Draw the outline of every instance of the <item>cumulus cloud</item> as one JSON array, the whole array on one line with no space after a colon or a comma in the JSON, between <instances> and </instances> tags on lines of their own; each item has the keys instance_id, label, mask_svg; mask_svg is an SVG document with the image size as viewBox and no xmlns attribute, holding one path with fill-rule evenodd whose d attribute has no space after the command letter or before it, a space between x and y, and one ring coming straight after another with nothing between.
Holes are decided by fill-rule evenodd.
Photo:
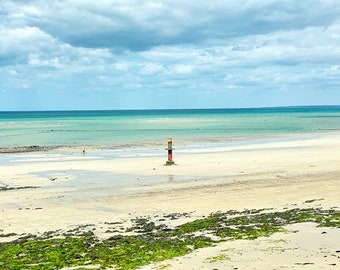
<instances>
[{"instance_id":1,"label":"cumulus cloud","mask_svg":"<svg viewBox=\"0 0 340 270\"><path fill-rule=\"evenodd\" d=\"M0 27L1 44L0 51L0 56L3 61L2 64L10 62L11 63L17 63L25 60L25 56L30 52L34 52L39 50L43 47L50 50L54 42L53 38L37 28L33 27L24 26L20 28L10 28Z\"/></svg>"},{"instance_id":2,"label":"cumulus cloud","mask_svg":"<svg viewBox=\"0 0 340 270\"><path fill-rule=\"evenodd\" d=\"M67 89L81 89L85 93L90 93L94 88L115 95L120 91L151 91L150 98L159 98L170 89L175 89L179 93L188 93L207 101L208 108L213 96L221 103L227 93L241 91L268 91L268 89L284 89L291 92L295 89L312 88L322 92L320 85L327 86L332 93L339 87L340 35L340 6L337 0L285 1L268 0L212 1L173 1L107 0L99 1L77 0L45 1L41 0L19 1L4 0L0 4L0 72L7 75L6 81L0 80L1 93L7 93L21 85L25 89L60 89Z\"/></svg>"},{"instance_id":3,"label":"cumulus cloud","mask_svg":"<svg viewBox=\"0 0 340 270\"><path fill-rule=\"evenodd\" d=\"M37 1L32 1L7 4L4 5L5 16L11 24L23 23L33 27L37 27L48 34L74 46L89 47L100 47L121 48L131 50L145 50L155 46L203 42L207 40L235 37L253 34L263 34L281 29L300 29L310 26L328 26L338 18L339 6L336 1L257 1L243 0L235 2L231 1L162 1L158 2L133 0L125 1L71 1ZM308 9L308 16L305 15Z\"/></svg>"}]
</instances>

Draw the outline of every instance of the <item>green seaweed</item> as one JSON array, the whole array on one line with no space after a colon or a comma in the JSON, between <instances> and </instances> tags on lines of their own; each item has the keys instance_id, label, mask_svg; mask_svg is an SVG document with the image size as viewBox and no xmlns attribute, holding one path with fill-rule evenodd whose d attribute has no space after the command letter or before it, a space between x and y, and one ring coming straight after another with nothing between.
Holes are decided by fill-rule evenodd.
<instances>
[{"instance_id":1,"label":"green seaweed","mask_svg":"<svg viewBox=\"0 0 340 270\"><path fill-rule=\"evenodd\" d=\"M229 261L230 259L230 257L225 254L221 254L219 255L210 257L206 259L209 263L214 263L222 261Z\"/></svg>"},{"instance_id":2,"label":"green seaweed","mask_svg":"<svg viewBox=\"0 0 340 270\"><path fill-rule=\"evenodd\" d=\"M126 231L134 233L131 235L116 235L104 240L99 239L90 231L73 230L65 233L64 237L60 237L60 231L46 233L41 238L30 235L11 242L0 243L0 268L13 269L59 269L65 267L93 267L93 269L114 267L116 269L135 269L141 266L162 261L187 254L196 249L211 246L219 242L237 239L244 239L251 240L260 237L266 237L276 232L283 231L285 225L306 222L313 222L322 227L331 227L340 228L340 211L334 209L326 210L310 208L306 209L292 209L281 212L266 212L262 210L249 210L241 212L232 211L213 213L208 217L185 223L173 229L169 229L164 225L158 225L146 218L133 219L134 225Z\"/></svg>"}]
</instances>

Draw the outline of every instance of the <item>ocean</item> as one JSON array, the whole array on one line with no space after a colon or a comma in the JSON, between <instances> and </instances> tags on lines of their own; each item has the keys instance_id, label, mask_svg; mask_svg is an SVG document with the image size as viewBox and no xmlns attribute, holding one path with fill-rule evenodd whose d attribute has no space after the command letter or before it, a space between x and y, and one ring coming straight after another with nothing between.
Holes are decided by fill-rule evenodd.
<instances>
[{"instance_id":1,"label":"ocean","mask_svg":"<svg viewBox=\"0 0 340 270\"><path fill-rule=\"evenodd\" d=\"M91 146L107 148L143 147L163 145L167 142L167 138L172 137L175 144L188 145L207 143L241 141L264 138L295 136L301 134L315 134L340 131L340 106L312 106L307 107L254 108L250 109L193 109L171 110L137 110L87 111L56 111L0 112L0 148L6 148L28 146L54 147L63 146Z\"/></svg>"}]
</instances>

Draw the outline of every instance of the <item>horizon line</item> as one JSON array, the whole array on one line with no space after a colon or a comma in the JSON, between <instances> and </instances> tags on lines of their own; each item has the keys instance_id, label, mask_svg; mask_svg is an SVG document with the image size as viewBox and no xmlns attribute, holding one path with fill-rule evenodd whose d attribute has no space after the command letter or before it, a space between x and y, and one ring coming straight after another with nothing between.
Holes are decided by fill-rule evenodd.
<instances>
[{"instance_id":1,"label":"horizon line","mask_svg":"<svg viewBox=\"0 0 340 270\"><path fill-rule=\"evenodd\" d=\"M131 109L72 109L38 110L0 110L0 113L11 112L74 112L97 111L164 111L187 110L224 110L247 109L259 109L290 108L305 108L328 107L340 107L340 104L336 105L294 105L272 106L250 107L225 107L197 108L153 108L135 109L137 108Z\"/></svg>"}]
</instances>

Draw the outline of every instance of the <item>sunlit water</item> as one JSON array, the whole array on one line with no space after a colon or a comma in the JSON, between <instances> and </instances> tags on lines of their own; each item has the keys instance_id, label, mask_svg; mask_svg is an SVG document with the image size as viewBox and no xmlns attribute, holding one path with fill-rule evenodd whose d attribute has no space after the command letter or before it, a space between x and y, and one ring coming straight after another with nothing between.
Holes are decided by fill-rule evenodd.
<instances>
[{"instance_id":1,"label":"sunlit water","mask_svg":"<svg viewBox=\"0 0 340 270\"><path fill-rule=\"evenodd\" d=\"M44 146L78 146L89 145L101 147L139 147L159 145L164 143L168 137L173 137L176 144L191 144L215 142L225 142L310 133L321 133L340 130L340 106L326 106L322 107L297 107L250 109L218 109L196 110L148 110L126 111L72 111L38 112L0 112L0 147L29 146L33 145Z\"/></svg>"}]
</instances>

